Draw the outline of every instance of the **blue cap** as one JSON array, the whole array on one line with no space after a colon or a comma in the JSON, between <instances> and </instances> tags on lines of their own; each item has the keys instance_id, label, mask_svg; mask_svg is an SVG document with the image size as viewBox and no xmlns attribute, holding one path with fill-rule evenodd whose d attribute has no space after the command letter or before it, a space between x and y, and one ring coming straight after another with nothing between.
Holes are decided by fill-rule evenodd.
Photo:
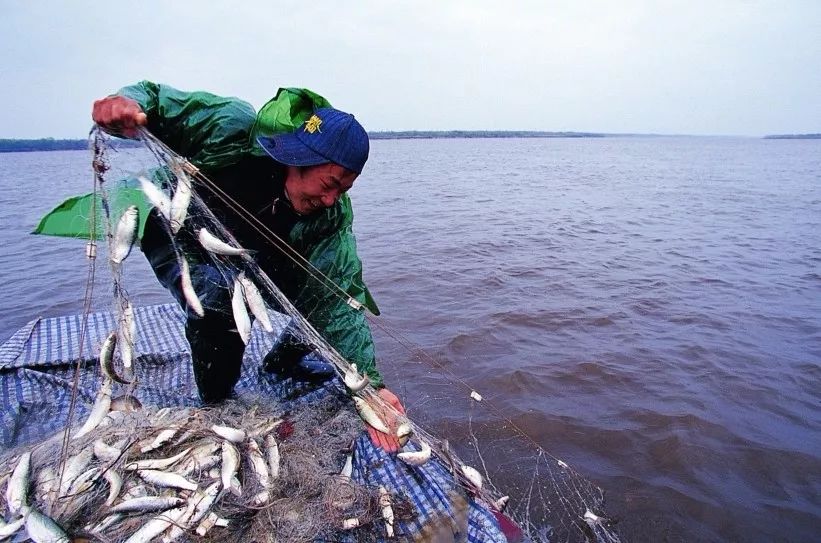
<instances>
[{"instance_id":1,"label":"blue cap","mask_svg":"<svg viewBox=\"0 0 821 543\"><path fill-rule=\"evenodd\" d=\"M270 156L282 164L293 166L311 166L332 162L358 174L362 171L369 154L369 141L367 133L353 115L331 108L321 108L315 110L311 117L293 132L269 137L260 137L256 140Z\"/></svg>"}]
</instances>

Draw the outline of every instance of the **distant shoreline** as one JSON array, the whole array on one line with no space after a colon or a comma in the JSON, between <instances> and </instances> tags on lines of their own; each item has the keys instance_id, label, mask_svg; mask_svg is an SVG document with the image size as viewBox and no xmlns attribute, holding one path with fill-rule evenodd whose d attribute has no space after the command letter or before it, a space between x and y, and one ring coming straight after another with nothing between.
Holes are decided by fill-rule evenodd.
<instances>
[{"instance_id":1,"label":"distant shoreline","mask_svg":"<svg viewBox=\"0 0 821 543\"><path fill-rule=\"evenodd\" d=\"M636 137L666 137L687 136L683 135L619 133L597 133L564 131L560 132L538 131L495 131L454 130L450 131L381 131L368 133L372 140L425 139L514 138L613 138ZM72 150L88 150L88 143L87 139L64 139L43 138L39 139L0 139L0 153ZM786 134L784 135L766 135L762 139L821 139L821 134ZM120 140L119 146L126 147L138 147L140 143L127 140Z\"/></svg>"}]
</instances>

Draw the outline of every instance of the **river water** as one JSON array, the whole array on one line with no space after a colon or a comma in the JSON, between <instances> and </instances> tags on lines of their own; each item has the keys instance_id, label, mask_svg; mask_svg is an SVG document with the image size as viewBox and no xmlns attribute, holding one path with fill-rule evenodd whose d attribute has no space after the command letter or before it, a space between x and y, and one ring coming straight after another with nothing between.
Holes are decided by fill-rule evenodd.
<instances>
[{"instance_id":1,"label":"river water","mask_svg":"<svg viewBox=\"0 0 821 543\"><path fill-rule=\"evenodd\" d=\"M380 364L389 386L405 399L410 413L440 435L449 434L468 417L481 424L481 414L468 413L467 390L476 389L513 424L606 492L606 513L619 519L617 529L625 541L817 541L821 530L821 142L682 137L670 138L374 140L370 162L351 192L356 215L355 229L367 281L384 315L372 321ZM0 276L6 292L0 299L0 341L32 318L80 312L87 279L82 242L29 235L40 216L67 196L91 190L88 152L0 154ZM142 304L170 301L141 258L131 258L130 293ZM505 463L504 452L484 450L487 463ZM101 298L110 297L103 279L96 287ZM506 473L496 473L495 482L504 487Z\"/></svg>"}]
</instances>

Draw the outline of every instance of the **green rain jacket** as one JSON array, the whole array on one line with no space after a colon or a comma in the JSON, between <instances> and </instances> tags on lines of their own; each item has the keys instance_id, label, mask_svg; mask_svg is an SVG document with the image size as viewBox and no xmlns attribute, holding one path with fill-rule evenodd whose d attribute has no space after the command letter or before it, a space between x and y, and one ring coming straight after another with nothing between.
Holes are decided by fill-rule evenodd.
<instances>
[{"instance_id":1,"label":"green rain jacket","mask_svg":"<svg viewBox=\"0 0 821 543\"><path fill-rule=\"evenodd\" d=\"M292 131L303 123L315 107L331 107L324 98L306 89L284 88L257 113L249 103L233 97L222 97L204 92L183 92L166 85L145 81L122 89L117 93L137 101L147 115L149 131L208 175L208 171L229 167L248 155L267 156L256 142L257 137ZM288 243L348 294L378 316L379 311L362 278L362 264L356 252L356 243L352 230L353 212L349 195L343 194L335 205L301 220L291 229ZM304 315L311 315L310 322L339 353L368 375L374 386L382 386L382 380L376 368L373 339L363 311L351 308L341 296L315 283L308 285L303 278L301 287L292 302ZM62 235L80 235L48 231L59 213L68 211L86 196L68 200L43 219L35 233Z\"/></svg>"}]
</instances>

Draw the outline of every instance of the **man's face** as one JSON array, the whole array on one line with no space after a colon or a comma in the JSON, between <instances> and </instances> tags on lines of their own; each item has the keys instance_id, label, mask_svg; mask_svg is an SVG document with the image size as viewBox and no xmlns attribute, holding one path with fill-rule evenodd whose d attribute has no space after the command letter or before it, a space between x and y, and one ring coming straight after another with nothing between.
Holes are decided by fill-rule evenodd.
<instances>
[{"instance_id":1,"label":"man's face","mask_svg":"<svg viewBox=\"0 0 821 543\"><path fill-rule=\"evenodd\" d=\"M341 166L331 163L299 168L294 167L290 168L285 184L288 197L294 210L301 215L307 215L331 206L336 202L343 193L350 189L357 175Z\"/></svg>"}]
</instances>

